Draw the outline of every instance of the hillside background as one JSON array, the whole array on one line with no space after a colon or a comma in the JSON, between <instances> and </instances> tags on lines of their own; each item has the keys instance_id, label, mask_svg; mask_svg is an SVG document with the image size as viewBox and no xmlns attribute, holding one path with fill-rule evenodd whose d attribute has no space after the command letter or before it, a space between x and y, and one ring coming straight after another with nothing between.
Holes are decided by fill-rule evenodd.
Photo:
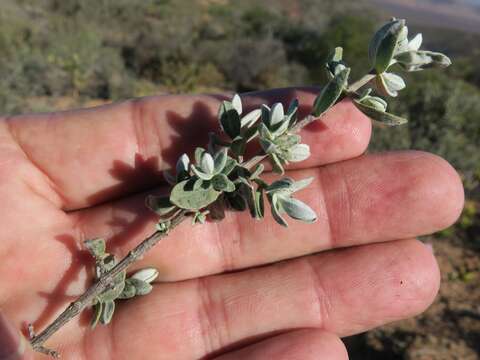
<instances>
[{"instance_id":1,"label":"hillside background","mask_svg":"<svg viewBox=\"0 0 480 360\"><path fill-rule=\"evenodd\" d=\"M323 61L334 45L345 47L346 58L353 66L353 77L369 69L366 52L370 36L376 27L391 16L408 18L411 32L423 31L427 48L447 53L455 63L446 71L421 73L406 77L408 88L392 106L396 112L410 119L408 126L387 131L375 130L370 151L413 148L437 153L451 161L463 177L468 199L461 220L454 227L423 240L432 245L439 259L443 279L441 292L435 304L422 316L387 326L346 340L352 359L480 359L480 353L480 150L480 0L375 0L369 1L285 0L0 0L0 114L16 114L34 111L48 111L101 104L133 97L163 93L246 91L296 85L319 85L324 84Z\"/></svg>"}]
</instances>

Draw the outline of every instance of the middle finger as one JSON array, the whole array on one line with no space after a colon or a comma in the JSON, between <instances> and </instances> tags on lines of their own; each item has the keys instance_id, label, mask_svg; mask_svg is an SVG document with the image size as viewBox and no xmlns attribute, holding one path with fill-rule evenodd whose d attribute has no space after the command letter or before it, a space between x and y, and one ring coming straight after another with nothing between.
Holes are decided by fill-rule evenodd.
<instances>
[{"instance_id":1,"label":"middle finger","mask_svg":"<svg viewBox=\"0 0 480 360\"><path fill-rule=\"evenodd\" d=\"M298 198L305 201L317 212L318 222L309 225L291 220L288 230L275 223L268 213L263 221L253 221L247 213L228 213L223 222L194 226L183 224L174 230L141 261L134 266L157 266L160 270L161 280L168 281L180 280L255 266L335 248L412 237L437 231L448 226L456 220L463 206L463 190L458 176L448 163L437 157L423 152L403 152L366 156L321 168L292 171L287 174L297 179L313 176L315 180L310 187L298 194ZM81 239L103 235L109 239L109 250L123 256L153 230L156 219L144 206L144 194L72 214L70 214Z\"/></svg>"}]
</instances>

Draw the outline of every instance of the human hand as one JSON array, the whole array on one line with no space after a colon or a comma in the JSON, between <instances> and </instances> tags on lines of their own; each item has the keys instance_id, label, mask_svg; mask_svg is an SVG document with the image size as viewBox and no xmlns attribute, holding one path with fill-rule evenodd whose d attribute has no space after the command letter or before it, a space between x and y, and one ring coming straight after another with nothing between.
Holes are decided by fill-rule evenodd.
<instances>
[{"instance_id":1,"label":"human hand","mask_svg":"<svg viewBox=\"0 0 480 360\"><path fill-rule=\"evenodd\" d=\"M439 272L432 252L413 237L446 228L457 219L463 206L463 189L458 176L449 164L434 155L411 151L362 156L372 135L370 121L348 102L339 103L321 120L302 131L303 141L311 146L312 157L290 168L288 175L294 178L316 177L311 187L298 194L318 213L318 221L310 225L291 222L289 230L279 226L267 216L263 222L254 222L246 213L229 213L224 221L194 227L183 223L134 267L155 266L160 270L159 282L150 295L119 304L111 325L89 329L89 312L85 312L53 336L46 345L59 351L65 359L318 359L343 359L348 357L340 338L420 313L433 301L439 286ZM85 239L102 236L108 239L108 250L121 257L153 230L156 219L144 206L145 192L162 191L160 173L185 150L206 144L208 131L218 128L215 117L220 98L213 96L159 96L86 110L7 118L0 121L0 195L1 199L0 236L0 360L35 357L28 347L22 358L10 356L20 344L14 329L24 329L30 321L39 331L91 284L93 263L81 246ZM301 104L311 104L315 96L307 90L284 89L244 96L251 105L299 98Z\"/></svg>"}]
</instances>

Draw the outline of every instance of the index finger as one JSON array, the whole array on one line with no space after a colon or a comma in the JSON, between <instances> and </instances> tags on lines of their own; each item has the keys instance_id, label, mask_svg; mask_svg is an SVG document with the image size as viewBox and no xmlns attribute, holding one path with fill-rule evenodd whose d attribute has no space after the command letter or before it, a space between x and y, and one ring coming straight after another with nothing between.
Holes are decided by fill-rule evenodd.
<instances>
[{"instance_id":1,"label":"index finger","mask_svg":"<svg viewBox=\"0 0 480 360\"><path fill-rule=\"evenodd\" d=\"M208 132L218 130L216 116L218 107L223 97L211 95L186 96L164 95L135 100L89 109L38 115L25 115L6 119L10 133L26 156L45 176L63 201L62 208L69 210L83 208L147 189L162 181L161 171L171 167L183 152L189 153L197 146L205 146L208 141ZM318 123L303 131L304 141L312 146L312 157L298 166L309 167L346 159L360 155L365 150L370 138L370 121L349 103L345 102L338 105ZM302 115L308 113L315 97L311 90L279 89L273 91L245 94L246 108L263 103L282 102L286 104L293 98L298 98L302 106Z\"/></svg>"}]
</instances>

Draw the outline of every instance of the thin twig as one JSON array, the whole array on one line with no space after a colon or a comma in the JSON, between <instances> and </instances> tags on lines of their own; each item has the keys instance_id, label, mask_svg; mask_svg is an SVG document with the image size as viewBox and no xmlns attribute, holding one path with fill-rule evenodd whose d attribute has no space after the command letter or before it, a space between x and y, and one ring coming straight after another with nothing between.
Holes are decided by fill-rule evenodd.
<instances>
[{"instance_id":1,"label":"thin twig","mask_svg":"<svg viewBox=\"0 0 480 360\"><path fill-rule=\"evenodd\" d=\"M43 345L50 337L68 322L82 311L86 307L92 304L93 300L111 286L116 275L127 269L130 265L140 258L162 239L168 235L168 230L171 230L180 224L186 218L184 210L172 219L167 231L157 230L132 250L113 268L102 276L98 281L89 288L75 301L70 304L48 327L39 334L34 336L30 341L32 348L36 351L44 353L53 357L58 357L58 353L54 351L46 349Z\"/></svg>"}]
</instances>

